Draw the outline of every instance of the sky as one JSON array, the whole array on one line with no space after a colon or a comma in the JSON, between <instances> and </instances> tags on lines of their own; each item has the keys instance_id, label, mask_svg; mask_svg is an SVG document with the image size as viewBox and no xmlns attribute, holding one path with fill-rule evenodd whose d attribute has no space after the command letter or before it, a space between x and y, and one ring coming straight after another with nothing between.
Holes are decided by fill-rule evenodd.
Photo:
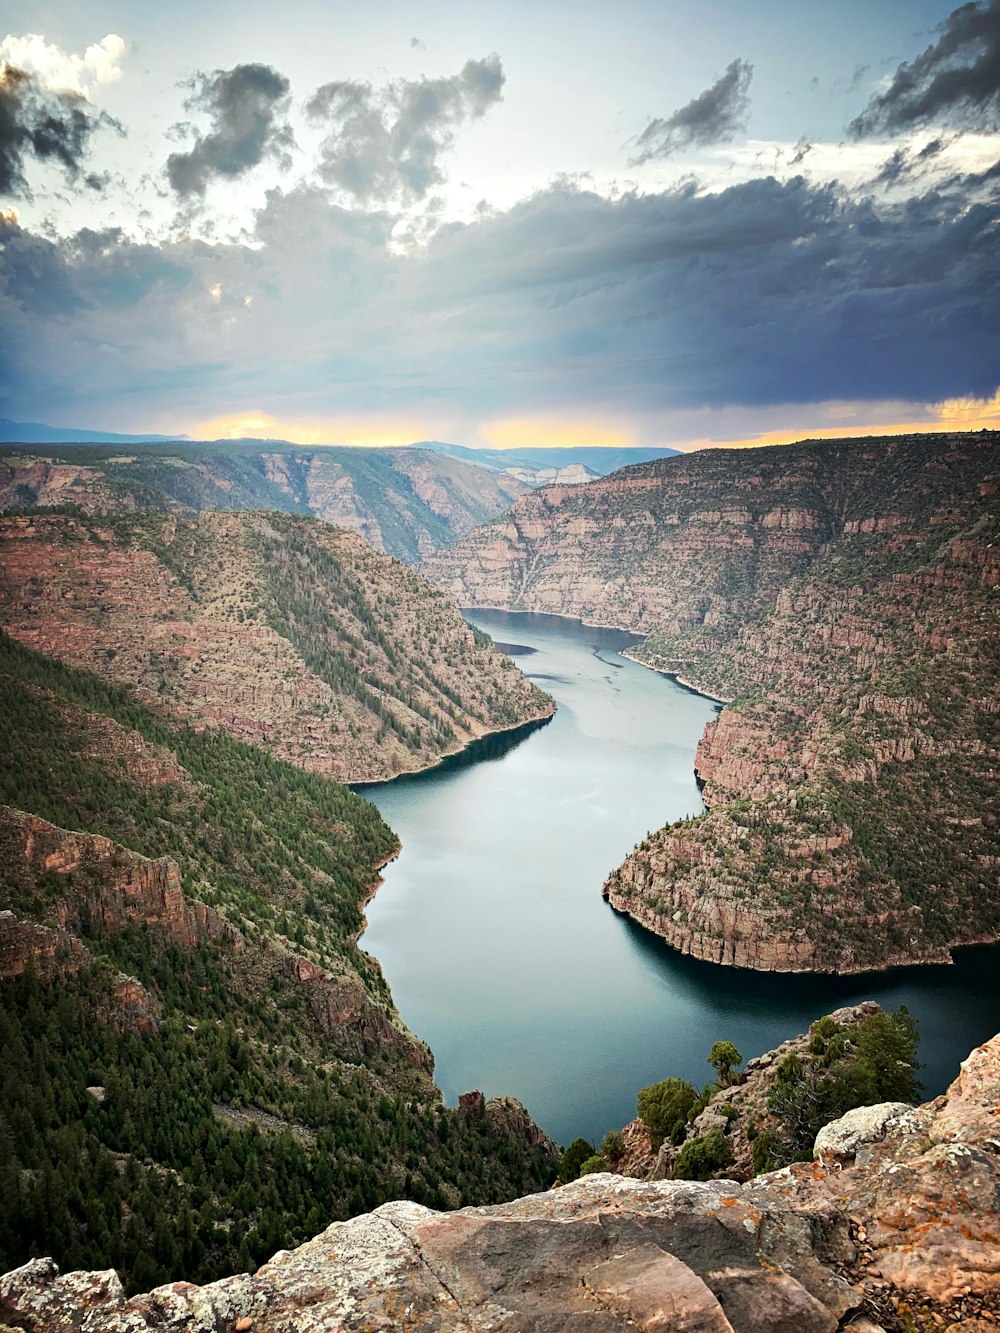
<instances>
[{"instance_id":1,"label":"sky","mask_svg":"<svg viewBox=\"0 0 1000 1333\"><path fill-rule=\"evenodd\" d=\"M214 437L267 436L317 443L397 444L426 439L495 446L608 444L694 447L907 429L1000 427L1000 0L953 5L926 0L757 0L478 0L284 0L177 0L155 7L139 0L0 0L0 417L93 429Z\"/></svg>"}]
</instances>

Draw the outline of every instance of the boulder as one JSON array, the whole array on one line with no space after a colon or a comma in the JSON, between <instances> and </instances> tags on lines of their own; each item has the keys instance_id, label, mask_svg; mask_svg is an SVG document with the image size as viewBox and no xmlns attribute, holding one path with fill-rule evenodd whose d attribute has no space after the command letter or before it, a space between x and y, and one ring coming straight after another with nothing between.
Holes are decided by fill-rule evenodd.
<instances>
[{"instance_id":1,"label":"boulder","mask_svg":"<svg viewBox=\"0 0 1000 1333\"><path fill-rule=\"evenodd\" d=\"M901 1120L912 1113L913 1109L909 1104L898 1102L886 1102L854 1109L823 1127L817 1136L814 1146L814 1159L825 1164L842 1163L853 1160L861 1149L884 1139Z\"/></svg>"}]
</instances>

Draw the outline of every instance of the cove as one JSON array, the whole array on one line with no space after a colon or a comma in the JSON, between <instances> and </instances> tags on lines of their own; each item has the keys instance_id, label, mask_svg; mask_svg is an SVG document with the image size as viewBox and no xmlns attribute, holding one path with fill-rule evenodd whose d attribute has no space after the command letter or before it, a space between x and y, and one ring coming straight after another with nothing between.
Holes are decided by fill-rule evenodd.
<instances>
[{"instance_id":1,"label":"cove","mask_svg":"<svg viewBox=\"0 0 1000 1333\"><path fill-rule=\"evenodd\" d=\"M942 1092L971 1048L1000 1030L1000 945L960 950L953 967L923 967L845 978L760 973L725 968L684 957L603 903L600 892L604 878L648 831L703 808L693 771L694 750L705 724L719 709L712 701L619 655L637 637L549 615L477 611L466 618L491 634L523 671L556 699L560 709L548 724L486 738L427 772L361 788L402 839L403 852L384 872L384 883L368 907L362 946L380 961L403 1019L435 1052L437 1081L449 1102L470 1088L518 1097L547 1132L564 1144L579 1135L595 1140L634 1117L637 1089L671 1074L706 1083L708 1048L718 1038L732 1039L747 1059L773 1047L837 1006L872 998L889 1009L905 1002L920 1021L922 1077L927 1097Z\"/></svg>"}]
</instances>

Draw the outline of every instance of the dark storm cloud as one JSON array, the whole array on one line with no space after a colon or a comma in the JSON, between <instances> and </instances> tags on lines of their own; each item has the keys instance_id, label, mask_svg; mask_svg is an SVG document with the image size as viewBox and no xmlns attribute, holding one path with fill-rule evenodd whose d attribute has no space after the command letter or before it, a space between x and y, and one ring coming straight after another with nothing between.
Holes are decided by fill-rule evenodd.
<instances>
[{"instance_id":1,"label":"dark storm cloud","mask_svg":"<svg viewBox=\"0 0 1000 1333\"><path fill-rule=\"evenodd\" d=\"M84 96L70 92L54 92L43 87L31 73L5 62L0 67L0 195L30 197L30 189L25 170L27 157L52 161L59 165L72 181L78 178L94 132L100 125L120 126L104 113L97 114ZM89 188L103 189L104 178L90 173L85 181Z\"/></svg>"},{"instance_id":2,"label":"dark storm cloud","mask_svg":"<svg viewBox=\"0 0 1000 1333\"><path fill-rule=\"evenodd\" d=\"M453 144L455 129L465 121L481 117L501 99L505 78L499 58L495 53L482 60L468 60L459 74L435 79L398 80L379 90L366 83L339 81L321 86L307 104L308 115L329 128L322 149L320 173L325 182L364 203L383 202L399 197L419 199L444 178L438 159Z\"/></svg>"},{"instance_id":3,"label":"dark storm cloud","mask_svg":"<svg viewBox=\"0 0 1000 1333\"><path fill-rule=\"evenodd\" d=\"M257 221L255 247L177 241L157 247L135 245L116 233L84 233L64 244L34 237L10 225L0 252L0 324L7 332L7 415L29 417L34 403L99 403L129 393L138 420L143 402L160 405L166 392L215 416L223 404L306 401L311 412L405 408L437 399L471 415L615 405L624 412L822 401L833 398L928 401L963 395L991 396L1000 359L999 170L930 183L890 202L853 193L838 185L759 178L710 194L693 182L656 194L627 194L613 200L563 181L509 210L441 229L415 259L390 248L394 213L332 207L324 190L272 191Z\"/></svg>"},{"instance_id":4,"label":"dark storm cloud","mask_svg":"<svg viewBox=\"0 0 1000 1333\"><path fill-rule=\"evenodd\" d=\"M980 0L957 7L941 27L939 39L911 62L900 64L887 90L872 97L866 110L853 121L850 128L856 138L879 132L899 132L937 120L977 128L995 127L1000 109L1000 0Z\"/></svg>"},{"instance_id":5,"label":"dark storm cloud","mask_svg":"<svg viewBox=\"0 0 1000 1333\"><path fill-rule=\"evenodd\" d=\"M291 130L283 116L289 104L289 80L267 64L238 64L232 70L198 74L192 83L193 91L185 103L186 109L207 114L211 123L210 131L198 136L191 150L171 154L167 162L167 173L171 186L181 197L202 196L214 177L238 178L268 157L286 162L294 142Z\"/></svg>"},{"instance_id":6,"label":"dark storm cloud","mask_svg":"<svg viewBox=\"0 0 1000 1333\"><path fill-rule=\"evenodd\" d=\"M639 165L655 158L665 158L676 152L689 147L705 146L730 140L743 128L749 104L748 91L753 72L753 66L743 59L735 59L715 84L668 117L653 119L639 136L637 143L638 152L629 165Z\"/></svg>"},{"instance_id":7,"label":"dark storm cloud","mask_svg":"<svg viewBox=\"0 0 1000 1333\"><path fill-rule=\"evenodd\" d=\"M948 140L938 137L924 145L919 151L914 152L905 147L897 148L883 164L874 178L873 184L894 186L917 175L925 172L948 145Z\"/></svg>"}]
</instances>

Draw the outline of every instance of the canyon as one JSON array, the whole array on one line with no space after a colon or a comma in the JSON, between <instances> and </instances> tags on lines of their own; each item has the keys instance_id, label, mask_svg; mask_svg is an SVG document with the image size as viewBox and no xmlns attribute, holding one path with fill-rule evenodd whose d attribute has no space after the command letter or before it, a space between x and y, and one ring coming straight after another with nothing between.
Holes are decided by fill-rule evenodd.
<instances>
[{"instance_id":1,"label":"canyon","mask_svg":"<svg viewBox=\"0 0 1000 1333\"><path fill-rule=\"evenodd\" d=\"M406 1193L433 1207L495 1202L550 1180L557 1149L514 1099L469 1097L462 1109L447 1109L434 1082L432 1053L400 1020L377 962L357 947L366 905L400 844L373 806L329 778L286 763L217 729L190 725L124 687L0 638L0 902L0 1040L4 1049L4 1115L10 1131L0 1142L5 1209L0 1219L0 1252L10 1265L40 1251L114 1262L132 1287L184 1273L211 1280L312 1234L320 1225Z\"/></svg>"},{"instance_id":2,"label":"canyon","mask_svg":"<svg viewBox=\"0 0 1000 1333\"><path fill-rule=\"evenodd\" d=\"M303 767L345 781L372 781L419 769L486 733L544 719L555 707L508 660L472 632L442 593L355 535L297 515L209 512L192 517L136 514L105 518L46 513L0 517L0 625L22 644L134 687L140 697L201 726L217 727Z\"/></svg>"},{"instance_id":3,"label":"canyon","mask_svg":"<svg viewBox=\"0 0 1000 1333\"><path fill-rule=\"evenodd\" d=\"M996 434L987 433L805 443L776 449L716 450L630 467L581 488L549 487L519 500L511 511L423 562L423 571L464 605L557 613L646 635L630 656L726 703L718 721L707 726L696 760L707 812L645 838L605 883L605 898L683 952L709 961L764 970L853 972L918 961L947 961L952 947L1000 936L996 815L991 797L1000 759L997 719L1000 559L1000 468Z\"/></svg>"}]
</instances>

